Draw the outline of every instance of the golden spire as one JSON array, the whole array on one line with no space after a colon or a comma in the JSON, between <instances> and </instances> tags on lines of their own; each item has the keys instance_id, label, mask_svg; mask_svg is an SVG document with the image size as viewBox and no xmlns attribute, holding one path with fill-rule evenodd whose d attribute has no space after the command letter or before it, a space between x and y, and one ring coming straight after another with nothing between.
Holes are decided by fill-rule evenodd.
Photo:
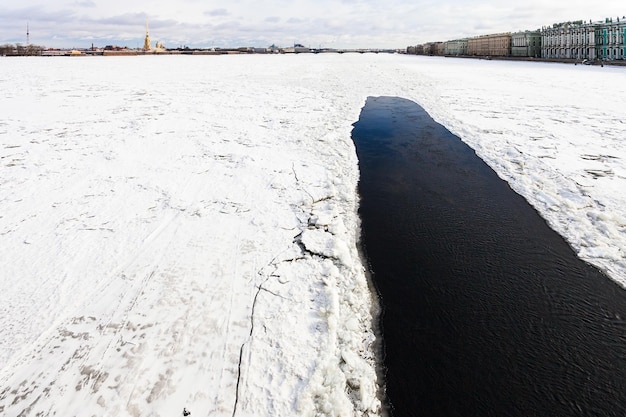
<instances>
[{"instance_id":1,"label":"golden spire","mask_svg":"<svg viewBox=\"0 0 626 417\"><path fill-rule=\"evenodd\" d=\"M151 49L151 43L148 28L148 21L146 18L146 34L145 36L143 49L146 51L152 50Z\"/></svg>"}]
</instances>

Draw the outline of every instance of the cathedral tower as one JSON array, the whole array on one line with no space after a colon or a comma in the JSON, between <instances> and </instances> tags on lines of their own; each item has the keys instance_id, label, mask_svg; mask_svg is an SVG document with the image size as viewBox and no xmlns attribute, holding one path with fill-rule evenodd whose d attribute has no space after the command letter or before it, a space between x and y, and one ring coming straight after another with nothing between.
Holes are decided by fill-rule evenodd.
<instances>
[{"instance_id":1,"label":"cathedral tower","mask_svg":"<svg viewBox=\"0 0 626 417\"><path fill-rule=\"evenodd\" d=\"M144 45L143 47L144 51L148 51L151 50L151 42L148 29L148 22L146 19L146 33L144 41Z\"/></svg>"}]
</instances>

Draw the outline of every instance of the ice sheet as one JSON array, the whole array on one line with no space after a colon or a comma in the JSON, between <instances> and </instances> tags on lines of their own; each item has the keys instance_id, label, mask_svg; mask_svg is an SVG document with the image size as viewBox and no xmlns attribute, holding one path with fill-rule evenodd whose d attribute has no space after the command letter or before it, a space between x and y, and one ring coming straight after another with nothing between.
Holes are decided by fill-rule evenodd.
<instances>
[{"instance_id":1,"label":"ice sheet","mask_svg":"<svg viewBox=\"0 0 626 417\"><path fill-rule=\"evenodd\" d=\"M560 234L585 258L626 286L624 190L624 69L364 54L323 55L186 57L28 58L3 59L0 66L0 310L0 412L7 415L177 415L186 407L195 415L376 415L380 413L372 312L374 305L358 252L358 163L349 132L368 96L389 95L412 99L465 141L537 209Z\"/></svg>"}]
</instances>

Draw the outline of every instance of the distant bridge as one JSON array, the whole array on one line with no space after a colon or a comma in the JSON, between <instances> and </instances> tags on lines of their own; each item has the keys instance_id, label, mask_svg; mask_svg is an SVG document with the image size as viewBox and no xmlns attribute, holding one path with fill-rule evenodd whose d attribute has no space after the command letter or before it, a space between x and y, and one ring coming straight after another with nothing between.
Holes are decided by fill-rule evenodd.
<instances>
[{"instance_id":1,"label":"distant bridge","mask_svg":"<svg viewBox=\"0 0 626 417\"><path fill-rule=\"evenodd\" d=\"M344 49L322 48L319 49L310 49L311 54L312 53L362 53L397 53L399 50L391 49Z\"/></svg>"}]
</instances>

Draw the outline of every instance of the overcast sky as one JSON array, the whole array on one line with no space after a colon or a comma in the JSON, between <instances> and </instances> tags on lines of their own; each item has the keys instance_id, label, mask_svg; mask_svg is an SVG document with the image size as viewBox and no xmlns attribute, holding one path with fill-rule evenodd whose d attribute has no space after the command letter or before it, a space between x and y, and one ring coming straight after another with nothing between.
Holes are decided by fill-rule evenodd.
<instances>
[{"instance_id":1,"label":"overcast sky","mask_svg":"<svg viewBox=\"0 0 626 417\"><path fill-rule=\"evenodd\" d=\"M469 1L457 0L272 0L264 1L240 0L0 0L0 43L26 43L26 28L29 24L31 44L66 48L114 45L133 47L142 47L147 18L152 41L161 40L168 47L188 46L193 47L288 46L298 43L313 47L346 48L403 48L409 45L493 33L532 29L558 22L573 20L599 20L626 15L626 3L622 0L530 0L522 1L488 0Z\"/></svg>"}]
</instances>

